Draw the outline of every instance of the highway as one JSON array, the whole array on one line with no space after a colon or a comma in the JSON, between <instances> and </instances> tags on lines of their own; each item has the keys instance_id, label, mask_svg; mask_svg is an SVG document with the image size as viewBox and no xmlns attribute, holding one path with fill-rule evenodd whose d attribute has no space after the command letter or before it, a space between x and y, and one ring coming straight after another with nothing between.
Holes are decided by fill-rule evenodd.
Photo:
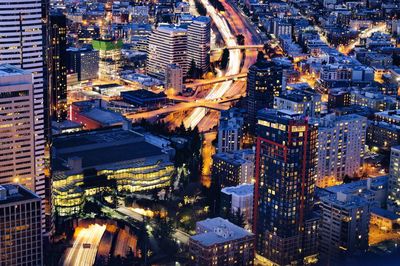
<instances>
[{"instance_id":1,"label":"highway","mask_svg":"<svg viewBox=\"0 0 400 266\"><path fill-rule=\"evenodd\" d=\"M236 39L236 35L241 34L245 37L245 45L259 45L261 42L259 37L254 35L249 29L253 27L251 24L238 9L235 9L225 0L220 1L224 6L226 12L218 13L208 0L200 0L206 8L209 15L218 29L227 47L238 47ZM244 64L241 70L241 63L242 55L240 49L233 49L229 51L230 53L229 62L225 73L221 72L219 73L219 77L236 75L241 72L246 73L248 68L256 59L257 51L250 50L246 50L246 56ZM234 83L233 81L226 81L220 84L216 84L206 96L205 99L209 100L221 98L223 96L228 92ZM207 108L195 108L193 111L184 121L185 126L193 128L198 125L203 118L207 115ZM215 119L214 125L217 123L217 119ZM241 89L245 89L243 85Z\"/></svg>"},{"instance_id":2,"label":"highway","mask_svg":"<svg viewBox=\"0 0 400 266\"><path fill-rule=\"evenodd\" d=\"M76 238L73 244L73 247L69 249L63 263L64 266L91 266L94 264L97 252L98 247L101 239L106 229L106 225L93 224L86 228L78 228ZM84 244L88 246L84 248Z\"/></svg>"}]
</instances>

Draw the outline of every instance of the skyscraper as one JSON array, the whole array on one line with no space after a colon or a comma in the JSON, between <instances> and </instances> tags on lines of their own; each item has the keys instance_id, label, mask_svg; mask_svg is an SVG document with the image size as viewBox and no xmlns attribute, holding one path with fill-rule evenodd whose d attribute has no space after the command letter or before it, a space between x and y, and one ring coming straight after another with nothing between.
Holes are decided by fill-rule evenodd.
<instances>
[{"instance_id":1,"label":"skyscraper","mask_svg":"<svg viewBox=\"0 0 400 266\"><path fill-rule=\"evenodd\" d=\"M45 31L45 23L47 19L47 1L43 0L0 0L0 64L7 63L32 72L33 74L33 101L34 123L34 156L30 158L35 162L34 185L34 190L40 197L45 198L45 184L44 167L45 145L45 117L48 117L45 113L45 108L44 94L47 90L46 85L45 76L44 44L46 44Z\"/></svg>"},{"instance_id":2,"label":"skyscraper","mask_svg":"<svg viewBox=\"0 0 400 266\"><path fill-rule=\"evenodd\" d=\"M43 265L42 231L41 228L41 198L22 186L17 184L4 184L0 186L0 265Z\"/></svg>"},{"instance_id":3,"label":"skyscraper","mask_svg":"<svg viewBox=\"0 0 400 266\"><path fill-rule=\"evenodd\" d=\"M249 126L250 132L254 133L255 129L257 112L264 108L273 108L274 100L274 96L279 96L282 86L282 82L283 72L282 68L271 61L259 58L256 63L249 68L247 79L247 114L248 112L247 122Z\"/></svg>"},{"instance_id":4,"label":"skyscraper","mask_svg":"<svg viewBox=\"0 0 400 266\"><path fill-rule=\"evenodd\" d=\"M50 14L50 47L51 59L50 57L51 64L50 79L51 83L50 98L50 109L52 120L60 121L65 119L67 115L67 74L66 37L67 27L66 22L67 20L65 15L55 11Z\"/></svg>"},{"instance_id":5,"label":"skyscraper","mask_svg":"<svg viewBox=\"0 0 400 266\"><path fill-rule=\"evenodd\" d=\"M314 201L314 186L316 175L317 151L317 130L314 126L310 126L305 118L300 115L295 115L276 110L264 109L259 112L257 126L256 171L254 225L253 230L256 235L258 253L277 265L301 264L316 254L316 240L317 220L312 217L312 209Z\"/></svg>"},{"instance_id":6,"label":"skyscraper","mask_svg":"<svg viewBox=\"0 0 400 266\"><path fill-rule=\"evenodd\" d=\"M210 64L210 50L211 28L211 21L209 17L205 16L200 16L195 18L194 18L192 23L188 27L187 35L188 41L188 48L187 46L188 54L188 62L190 65L192 61L194 61L196 68L200 70L202 74L208 71Z\"/></svg>"},{"instance_id":7,"label":"skyscraper","mask_svg":"<svg viewBox=\"0 0 400 266\"><path fill-rule=\"evenodd\" d=\"M34 143L34 113L33 108L34 104L33 95L33 78L32 73L20 69L14 66L7 64L2 64L0 68L0 144L1 148L0 153L0 184L10 183L14 182L19 183L31 190L35 192L35 163L33 159L35 154Z\"/></svg>"},{"instance_id":8,"label":"skyscraper","mask_svg":"<svg viewBox=\"0 0 400 266\"><path fill-rule=\"evenodd\" d=\"M155 30L153 31L149 38L147 65L147 74L163 80L165 77L166 66L169 64L178 64L182 69L183 76L185 76L188 70L187 53L187 30L171 26L160 26Z\"/></svg>"}]
</instances>

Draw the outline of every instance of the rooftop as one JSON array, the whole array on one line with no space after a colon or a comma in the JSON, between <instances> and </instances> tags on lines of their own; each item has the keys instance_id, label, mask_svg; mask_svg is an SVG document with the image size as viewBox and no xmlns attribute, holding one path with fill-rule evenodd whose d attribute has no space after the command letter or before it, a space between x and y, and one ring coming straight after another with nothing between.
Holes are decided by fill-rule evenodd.
<instances>
[{"instance_id":1,"label":"rooftop","mask_svg":"<svg viewBox=\"0 0 400 266\"><path fill-rule=\"evenodd\" d=\"M18 184L2 184L4 185L0 185L0 205L13 203L21 201L30 200L40 200L40 197L24 187Z\"/></svg>"},{"instance_id":2,"label":"rooftop","mask_svg":"<svg viewBox=\"0 0 400 266\"><path fill-rule=\"evenodd\" d=\"M200 243L205 246L209 246L235 240L241 239L245 237L251 237L255 235L242 228L232 223L225 219L218 217L209 219L197 222L196 226L206 230L204 233L200 233L191 237L191 239Z\"/></svg>"},{"instance_id":3,"label":"rooftop","mask_svg":"<svg viewBox=\"0 0 400 266\"><path fill-rule=\"evenodd\" d=\"M162 149L145 141L144 136L136 132L119 128L113 128L111 129L81 132L69 135L64 135L56 137L53 142L54 151L54 170L64 171L73 169L69 164L69 160L75 158L81 160L81 168L84 169L103 166L117 163L122 164L125 162L147 158L160 158L165 155Z\"/></svg>"},{"instance_id":4,"label":"rooftop","mask_svg":"<svg viewBox=\"0 0 400 266\"><path fill-rule=\"evenodd\" d=\"M26 71L9 64L0 64L0 77L8 76L23 75L27 75L32 73L27 71Z\"/></svg>"},{"instance_id":5,"label":"rooftop","mask_svg":"<svg viewBox=\"0 0 400 266\"><path fill-rule=\"evenodd\" d=\"M400 219L400 215L397 214L387 210L380 208L376 207L372 207L371 209L371 213L376 215L379 216L392 220L396 220Z\"/></svg>"},{"instance_id":6,"label":"rooftop","mask_svg":"<svg viewBox=\"0 0 400 266\"><path fill-rule=\"evenodd\" d=\"M222 189L221 192L222 192L229 195L235 195L240 196L253 195L254 187L254 185L252 184L241 184L241 185L233 187L227 187Z\"/></svg>"}]
</instances>

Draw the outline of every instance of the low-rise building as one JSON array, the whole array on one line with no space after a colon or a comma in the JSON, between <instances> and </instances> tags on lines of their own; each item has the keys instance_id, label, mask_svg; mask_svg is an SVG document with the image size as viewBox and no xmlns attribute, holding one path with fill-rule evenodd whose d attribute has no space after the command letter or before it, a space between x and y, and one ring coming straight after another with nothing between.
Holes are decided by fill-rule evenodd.
<instances>
[{"instance_id":1,"label":"low-rise building","mask_svg":"<svg viewBox=\"0 0 400 266\"><path fill-rule=\"evenodd\" d=\"M226 187L221 190L221 197L220 212L221 216L229 217L235 215L239 212L243 217L246 224L247 229L251 228L253 217L253 212L254 184L243 184L233 187Z\"/></svg>"},{"instance_id":2,"label":"low-rise building","mask_svg":"<svg viewBox=\"0 0 400 266\"><path fill-rule=\"evenodd\" d=\"M368 248L368 241L370 214L370 206L368 202L361 197L338 192L321 198L321 223L319 227L319 246L321 262L327 264L337 263L348 256L358 252L366 252Z\"/></svg>"},{"instance_id":3,"label":"low-rise building","mask_svg":"<svg viewBox=\"0 0 400 266\"><path fill-rule=\"evenodd\" d=\"M130 91L121 92L121 96L126 102L140 106L147 106L145 107L160 105L166 103L167 99L165 92L155 93L147 90L141 89L140 90Z\"/></svg>"},{"instance_id":4,"label":"low-rise building","mask_svg":"<svg viewBox=\"0 0 400 266\"><path fill-rule=\"evenodd\" d=\"M242 228L231 223L227 220L226 220L219 217L211 219L207 219L196 223L196 235L190 237L189 242L189 250L191 262L195 265L200 265L204 266L213 265L253 265L254 261L255 243L255 236L250 232Z\"/></svg>"},{"instance_id":5,"label":"low-rise building","mask_svg":"<svg viewBox=\"0 0 400 266\"><path fill-rule=\"evenodd\" d=\"M130 129L127 124L122 128L115 128L63 135L54 138L52 150L52 168L53 172L52 179L52 196L56 214L60 216L72 216L78 214L81 210L86 198L102 191L117 191L121 193L132 193L138 191L146 191L169 186L174 169L174 165L171 161L171 147L165 147L164 142L156 142L154 139Z\"/></svg>"}]
</instances>

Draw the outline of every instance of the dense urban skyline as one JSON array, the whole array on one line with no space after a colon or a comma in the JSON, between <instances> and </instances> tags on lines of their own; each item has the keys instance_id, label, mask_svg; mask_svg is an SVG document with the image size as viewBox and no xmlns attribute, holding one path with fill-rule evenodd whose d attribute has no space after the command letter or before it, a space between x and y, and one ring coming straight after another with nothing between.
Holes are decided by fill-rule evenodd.
<instances>
[{"instance_id":1,"label":"dense urban skyline","mask_svg":"<svg viewBox=\"0 0 400 266\"><path fill-rule=\"evenodd\" d=\"M0 265L77 265L371 265L375 264L396 265L400 257L400 8L398 0L154 0L0 0Z\"/></svg>"}]
</instances>

